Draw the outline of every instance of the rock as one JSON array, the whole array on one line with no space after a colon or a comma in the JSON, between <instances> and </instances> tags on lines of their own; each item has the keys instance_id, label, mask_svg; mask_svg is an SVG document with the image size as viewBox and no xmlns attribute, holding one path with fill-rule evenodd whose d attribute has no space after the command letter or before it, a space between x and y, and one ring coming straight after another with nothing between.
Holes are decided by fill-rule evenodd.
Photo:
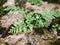
<instances>
[{"instance_id":1,"label":"rock","mask_svg":"<svg viewBox=\"0 0 60 45\"><path fill-rule=\"evenodd\" d=\"M28 0L7 0L7 1L4 5L3 3L3 7L9 6L13 6L17 5L21 8L26 6L25 5L27 1Z\"/></svg>"},{"instance_id":2,"label":"rock","mask_svg":"<svg viewBox=\"0 0 60 45\"><path fill-rule=\"evenodd\" d=\"M7 0L7 1L4 5L3 3L3 7L10 6L14 6L15 4L15 0Z\"/></svg>"},{"instance_id":3,"label":"rock","mask_svg":"<svg viewBox=\"0 0 60 45\"><path fill-rule=\"evenodd\" d=\"M5 45L5 43L3 38L0 38L0 45Z\"/></svg>"},{"instance_id":4,"label":"rock","mask_svg":"<svg viewBox=\"0 0 60 45\"><path fill-rule=\"evenodd\" d=\"M19 13L18 12L18 11L13 12L15 13L10 12L6 15L2 17L1 16L0 25L0 31L2 31L4 31L0 33L2 33L1 36L2 37L6 37L8 33L10 26L15 23L21 20L24 20L24 15L23 15ZM2 30L2 29L3 29L4 30Z\"/></svg>"},{"instance_id":5,"label":"rock","mask_svg":"<svg viewBox=\"0 0 60 45\"><path fill-rule=\"evenodd\" d=\"M5 38L5 42L7 42L9 44L14 45L12 44L17 45L22 45L27 44L27 39L24 33L22 34L14 35L10 35Z\"/></svg>"},{"instance_id":6,"label":"rock","mask_svg":"<svg viewBox=\"0 0 60 45\"><path fill-rule=\"evenodd\" d=\"M21 33L19 34L10 35L4 38L0 38L0 45L3 45L1 44L6 45L6 44L13 45L47 45L51 43L52 42L54 42L53 39L51 41L50 39L46 40L42 39L41 35L35 34L35 33L30 35L30 33L28 37L28 33L24 34L26 33ZM26 36L26 34L27 34L27 35Z\"/></svg>"},{"instance_id":7,"label":"rock","mask_svg":"<svg viewBox=\"0 0 60 45\"><path fill-rule=\"evenodd\" d=\"M16 23L17 21L22 20L24 19L23 15L18 13L18 11L16 11L13 13L9 12L9 13L1 18L1 27L3 27L7 28L12 24Z\"/></svg>"},{"instance_id":8,"label":"rock","mask_svg":"<svg viewBox=\"0 0 60 45\"><path fill-rule=\"evenodd\" d=\"M39 36L41 35L36 35L38 34L34 35L31 35L29 38L29 42L33 45L45 45L44 40Z\"/></svg>"}]
</instances>

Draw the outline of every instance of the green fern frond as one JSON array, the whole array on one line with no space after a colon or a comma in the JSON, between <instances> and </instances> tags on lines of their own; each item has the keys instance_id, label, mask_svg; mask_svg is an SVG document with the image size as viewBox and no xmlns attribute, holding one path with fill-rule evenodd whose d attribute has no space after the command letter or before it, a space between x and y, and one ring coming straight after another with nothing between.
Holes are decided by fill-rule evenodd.
<instances>
[{"instance_id":1,"label":"green fern frond","mask_svg":"<svg viewBox=\"0 0 60 45\"><path fill-rule=\"evenodd\" d=\"M48 21L52 21L48 19L55 19L55 18L60 16L60 12L52 10L45 9L47 10L43 10L41 14L37 14L33 12L30 12L26 14L24 9L23 11L23 15L25 12L26 16L25 20L21 20L14 24L14 27L13 25L10 31L11 33L15 33L22 32L22 31L26 33L27 30L28 32L28 28L31 32L33 29L34 28L47 27L49 26L47 25L46 21L50 22ZM28 11L27 10L27 12L28 12ZM33 25L33 23L34 23L34 24Z\"/></svg>"}]
</instances>

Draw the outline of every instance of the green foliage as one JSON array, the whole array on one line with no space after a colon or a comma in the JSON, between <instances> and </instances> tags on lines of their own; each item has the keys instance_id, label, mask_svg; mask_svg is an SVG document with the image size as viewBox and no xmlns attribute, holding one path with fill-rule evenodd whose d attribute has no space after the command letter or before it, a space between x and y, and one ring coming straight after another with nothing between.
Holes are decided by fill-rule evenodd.
<instances>
[{"instance_id":1,"label":"green foliage","mask_svg":"<svg viewBox=\"0 0 60 45\"><path fill-rule=\"evenodd\" d=\"M1 6L0 9L0 16L5 15L7 12L3 10L6 9Z\"/></svg>"},{"instance_id":2,"label":"green foliage","mask_svg":"<svg viewBox=\"0 0 60 45\"><path fill-rule=\"evenodd\" d=\"M33 28L40 28L40 27L43 28L43 27L47 27L48 28L48 25L47 25L46 21L52 21L48 19L54 19L58 17L60 17L60 12L59 11L55 11L55 10L49 10L49 9L46 9L41 12L41 14L38 14L33 12L29 12L28 10L26 10L23 8L21 10L19 6L9 6L8 7L4 9L2 6L3 4L2 3L5 3L2 0L0 1L0 9L1 11L0 11L0 15L4 14L5 11L9 12L10 11L14 13L15 11L17 11L23 15L26 15L26 18L24 20L21 20L15 23L15 24L13 24L13 26L11 26L10 31L11 33L19 33L19 32L22 32L22 31L26 33L26 31L30 30L31 31L33 30ZM30 2L32 5L37 5L37 6L40 6L42 3L39 0L28 0L28 2ZM55 23L52 25L52 28L51 28L52 30L60 30L60 27L59 28L57 23ZM51 2L52 0L49 0ZM1 3L2 2L2 3ZM44 29L45 30L45 29Z\"/></svg>"},{"instance_id":3,"label":"green foliage","mask_svg":"<svg viewBox=\"0 0 60 45\"><path fill-rule=\"evenodd\" d=\"M29 12L28 14L28 10L21 9L23 10L18 10L21 12L19 13L26 14L26 18L23 20L18 21L16 24L12 24L15 26L11 26L10 32L13 33L17 33L23 31L26 33L27 29L28 30L32 31L33 29L34 28L47 27L49 26L47 25L46 21L52 21L48 19L51 19L49 18L55 19L55 18L60 16L60 12L52 10L48 10L48 9L43 10L41 14L33 13L35 12ZM51 28L55 30L56 29L56 25Z\"/></svg>"},{"instance_id":4,"label":"green foliage","mask_svg":"<svg viewBox=\"0 0 60 45\"><path fill-rule=\"evenodd\" d=\"M57 30L55 31L60 30L59 24L53 24L52 26L52 30Z\"/></svg>"},{"instance_id":5,"label":"green foliage","mask_svg":"<svg viewBox=\"0 0 60 45\"><path fill-rule=\"evenodd\" d=\"M49 21L49 19L53 18L52 19L55 19L55 18L60 16L60 12L53 10L46 9L42 11L42 13L41 14L37 14L38 13L30 12L28 13L28 10L25 10L24 8L20 9L18 6L12 6L12 7L8 7L5 9L5 11L12 11L12 12L17 11L23 15L25 14L26 15L26 18L23 20L18 21L17 23L13 24L13 26L12 25L10 31L11 33L17 33L23 31L26 33L27 30L29 30L32 31L33 30L33 28L48 27L48 26L47 24L46 21ZM52 27L54 30L56 27ZM13 7L13 8L12 8Z\"/></svg>"},{"instance_id":6,"label":"green foliage","mask_svg":"<svg viewBox=\"0 0 60 45\"><path fill-rule=\"evenodd\" d=\"M35 14L36 21L35 19L36 23L35 21L35 28L44 27L44 20L43 20L41 15L39 14Z\"/></svg>"},{"instance_id":7,"label":"green foliage","mask_svg":"<svg viewBox=\"0 0 60 45\"><path fill-rule=\"evenodd\" d=\"M33 30L33 25L32 24L28 24L28 25L22 20L18 21L18 22L14 24L15 25L11 27L10 32L13 33L17 33L22 32L22 31L26 33L26 31L29 29L31 31ZM28 28L28 29L27 29L27 28Z\"/></svg>"},{"instance_id":8,"label":"green foliage","mask_svg":"<svg viewBox=\"0 0 60 45\"><path fill-rule=\"evenodd\" d=\"M23 31L26 33L27 30L29 29L31 32L33 29L33 24L32 26L31 22L36 19L32 16L34 14L30 13L29 13L26 18L25 20L27 21L25 21L21 20L14 24L15 25L11 27L10 32L13 33L17 33Z\"/></svg>"},{"instance_id":9,"label":"green foliage","mask_svg":"<svg viewBox=\"0 0 60 45\"><path fill-rule=\"evenodd\" d=\"M43 18L48 21L49 18L55 18L54 15L55 15L55 11L53 9L52 11L48 9L46 9L41 12L43 13L41 13Z\"/></svg>"},{"instance_id":10,"label":"green foliage","mask_svg":"<svg viewBox=\"0 0 60 45\"><path fill-rule=\"evenodd\" d=\"M52 26L52 30L57 30L58 28L58 24L53 24Z\"/></svg>"},{"instance_id":11,"label":"green foliage","mask_svg":"<svg viewBox=\"0 0 60 45\"><path fill-rule=\"evenodd\" d=\"M60 17L60 12L58 11L56 11L54 17Z\"/></svg>"},{"instance_id":12,"label":"green foliage","mask_svg":"<svg viewBox=\"0 0 60 45\"><path fill-rule=\"evenodd\" d=\"M38 0L28 0L28 2L30 2L32 4L37 5L41 5L42 3Z\"/></svg>"},{"instance_id":13,"label":"green foliage","mask_svg":"<svg viewBox=\"0 0 60 45\"><path fill-rule=\"evenodd\" d=\"M4 0L0 0L0 16L4 15L6 12L4 12L4 8L3 5L6 1L7 0L2 1Z\"/></svg>"},{"instance_id":14,"label":"green foliage","mask_svg":"<svg viewBox=\"0 0 60 45\"><path fill-rule=\"evenodd\" d=\"M14 12L18 10L19 12L20 8L17 6L9 6L5 8L1 7L0 7L2 11L1 10L0 15L5 14L3 13L10 12L8 11Z\"/></svg>"},{"instance_id":15,"label":"green foliage","mask_svg":"<svg viewBox=\"0 0 60 45\"><path fill-rule=\"evenodd\" d=\"M9 6L3 10L6 11L17 11L18 10L19 12L20 8L17 6Z\"/></svg>"},{"instance_id":16,"label":"green foliage","mask_svg":"<svg viewBox=\"0 0 60 45\"><path fill-rule=\"evenodd\" d=\"M27 27L23 20L19 20L21 21L15 23L14 26L11 27L10 32L13 33L17 33L22 31L26 32L27 28Z\"/></svg>"},{"instance_id":17,"label":"green foliage","mask_svg":"<svg viewBox=\"0 0 60 45\"><path fill-rule=\"evenodd\" d=\"M3 10L8 12L9 11L13 12L17 11L23 15L28 12L28 10L24 10L24 8L20 9L20 7L18 6L9 6Z\"/></svg>"}]
</instances>

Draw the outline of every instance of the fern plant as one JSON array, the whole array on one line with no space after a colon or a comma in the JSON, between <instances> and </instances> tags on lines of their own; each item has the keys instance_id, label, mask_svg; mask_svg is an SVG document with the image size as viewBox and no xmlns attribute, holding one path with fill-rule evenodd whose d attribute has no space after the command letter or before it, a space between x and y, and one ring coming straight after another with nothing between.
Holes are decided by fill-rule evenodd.
<instances>
[{"instance_id":1,"label":"fern plant","mask_svg":"<svg viewBox=\"0 0 60 45\"><path fill-rule=\"evenodd\" d=\"M53 24L52 26L52 30L57 30L58 28L58 24Z\"/></svg>"},{"instance_id":2,"label":"fern plant","mask_svg":"<svg viewBox=\"0 0 60 45\"><path fill-rule=\"evenodd\" d=\"M20 10L19 6L9 6L7 7L3 10L8 12L9 11L13 12L18 10L19 11Z\"/></svg>"},{"instance_id":3,"label":"fern plant","mask_svg":"<svg viewBox=\"0 0 60 45\"><path fill-rule=\"evenodd\" d=\"M11 27L10 32L13 33L17 33L22 31L26 32L27 30L26 23L25 25L24 21L20 20L20 21L15 23L14 26Z\"/></svg>"},{"instance_id":4,"label":"fern plant","mask_svg":"<svg viewBox=\"0 0 60 45\"><path fill-rule=\"evenodd\" d=\"M25 10L23 7L21 10L19 6L9 6L3 10L9 12L10 10L13 14L15 11L19 11L17 12L20 13L23 15L27 14L28 10Z\"/></svg>"},{"instance_id":5,"label":"fern plant","mask_svg":"<svg viewBox=\"0 0 60 45\"><path fill-rule=\"evenodd\" d=\"M52 10L45 9L47 10L43 10L41 14L38 14L33 12L25 13L26 14L26 18L23 20L21 20L15 24L13 24L15 25L11 27L10 32L15 33L17 33L23 31L26 33L27 30L29 29L31 32L33 29L34 28L47 27L49 26L47 25L46 21L51 21L49 20L50 18L55 19L55 18L60 16L60 12ZM25 12L25 10L22 11ZM27 10L27 12L28 12L28 11ZM23 12L23 14L24 14L24 13ZM54 27L53 26L53 28L54 28Z\"/></svg>"},{"instance_id":6,"label":"fern plant","mask_svg":"<svg viewBox=\"0 0 60 45\"><path fill-rule=\"evenodd\" d=\"M29 13L26 17L25 21L23 20L21 20L14 24L15 25L11 27L10 32L12 33L16 33L24 31L26 33L27 30L29 29L31 32L33 29L33 24L32 26L31 22L36 19L34 18L32 13Z\"/></svg>"}]
</instances>

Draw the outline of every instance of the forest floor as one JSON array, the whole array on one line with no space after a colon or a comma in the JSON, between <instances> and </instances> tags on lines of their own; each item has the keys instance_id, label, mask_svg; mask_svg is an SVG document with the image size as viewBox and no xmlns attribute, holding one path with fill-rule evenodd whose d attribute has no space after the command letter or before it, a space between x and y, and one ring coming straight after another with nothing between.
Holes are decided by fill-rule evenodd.
<instances>
[{"instance_id":1,"label":"forest floor","mask_svg":"<svg viewBox=\"0 0 60 45\"><path fill-rule=\"evenodd\" d=\"M18 34L15 34L13 35L8 32L9 28L7 28L11 26L9 25L16 23L14 22L18 22L16 21L24 18L23 17L22 14L18 14L16 10L13 15L12 12L8 12L7 14L2 16L1 18L0 16L1 21L0 19L1 24L0 25L1 25L0 28L0 45L49 45L47 44L56 45L60 45L60 31L57 31L57 35L55 35L53 31L47 31L43 34L42 35L41 29L38 29L38 28L33 31L29 32L31 31L27 31L27 33L24 33L22 32ZM46 9L50 9L53 10L54 9L60 11L60 5L55 3L52 3L44 2L42 6L31 5L31 4L27 2L25 8L25 9L32 10L33 10L34 13L36 13L40 14L42 10ZM48 21L47 24L49 24ZM36 31L39 30L40 30L41 31ZM47 37L44 36L48 35L47 36Z\"/></svg>"}]
</instances>

